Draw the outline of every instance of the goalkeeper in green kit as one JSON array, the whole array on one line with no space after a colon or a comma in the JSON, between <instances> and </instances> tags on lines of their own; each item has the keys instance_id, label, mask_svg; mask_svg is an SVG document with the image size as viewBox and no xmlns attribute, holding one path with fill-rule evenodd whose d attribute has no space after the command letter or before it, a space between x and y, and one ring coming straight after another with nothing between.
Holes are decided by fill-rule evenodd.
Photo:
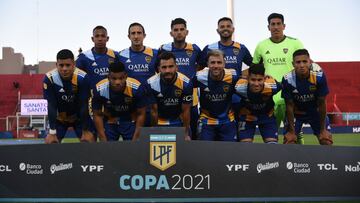
<instances>
[{"instance_id":1,"label":"goalkeeper in green kit","mask_svg":"<svg viewBox=\"0 0 360 203\"><path fill-rule=\"evenodd\" d=\"M284 18L282 14L273 13L268 16L268 28L271 34L271 37L260 42L257 46L254 53L253 58L253 64L263 63L265 67L265 74L271 76L278 81L281 81L284 75L289 72L293 69L292 61L294 60L292 56L295 51L304 47L301 41L291 37L284 35L285 26L284 22ZM285 108L286 110L285 101L281 97L281 91L273 97L275 104L275 115L278 127L285 118ZM299 134L297 143L304 144L304 141L301 134Z\"/></svg>"}]
</instances>

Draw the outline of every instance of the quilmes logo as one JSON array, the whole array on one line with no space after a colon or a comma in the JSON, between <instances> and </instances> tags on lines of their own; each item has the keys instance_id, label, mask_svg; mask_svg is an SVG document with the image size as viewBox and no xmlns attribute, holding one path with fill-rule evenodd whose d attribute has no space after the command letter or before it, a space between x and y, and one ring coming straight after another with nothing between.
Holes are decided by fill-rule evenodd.
<instances>
[{"instance_id":1,"label":"quilmes logo","mask_svg":"<svg viewBox=\"0 0 360 203\"><path fill-rule=\"evenodd\" d=\"M292 170L295 173L310 173L310 168L308 163L301 163L287 162L286 166L288 170Z\"/></svg>"},{"instance_id":2,"label":"quilmes logo","mask_svg":"<svg viewBox=\"0 0 360 203\"><path fill-rule=\"evenodd\" d=\"M280 167L279 166L279 162L271 162L273 163L268 162L264 164L260 163L257 166L257 172L260 173L263 171L272 169Z\"/></svg>"},{"instance_id":3,"label":"quilmes logo","mask_svg":"<svg viewBox=\"0 0 360 203\"><path fill-rule=\"evenodd\" d=\"M54 173L59 171L68 170L72 168L73 168L73 164L71 163L63 164L65 163L61 163L57 165L56 164L52 164L50 167L50 170L51 174L55 174Z\"/></svg>"},{"instance_id":4,"label":"quilmes logo","mask_svg":"<svg viewBox=\"0 0 360 203\"><path fill-rule=\"evenodd\" d=\"M357 165L345 165L345 172L360 172L360 162L357 162Z\"/></svg>"},{"instance_id":5,"label":"quilmes logo","mask_svg":"<svg viewBox=\"0 0 360 203\"><path fill-rule=\"evenodd\" d=\"M150 135L150 164L163 171L167 169L176 164L176 135L170 134L163 134L165 135L158 134Z\"/></svg>"}]
</instances>

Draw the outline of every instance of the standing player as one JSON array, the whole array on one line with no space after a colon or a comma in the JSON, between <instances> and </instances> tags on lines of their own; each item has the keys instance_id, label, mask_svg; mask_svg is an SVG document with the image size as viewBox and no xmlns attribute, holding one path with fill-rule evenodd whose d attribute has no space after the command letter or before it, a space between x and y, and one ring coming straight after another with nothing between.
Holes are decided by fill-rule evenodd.
<instances>
[{"instance_id":1,"label":"standing player","mask_svg":"<svg viewBox=\"0 0 360 203\"><path fill-rule=\"evenodd\" d=\"M160 47L159 52L165 51L172 52L175 56L176 60L176 64L178 68L178 71L186 76L191 79L193 79L199 66L198 64L200 56L201 51L199 47L195 44L190 43L186 42L186 38L188 34L187 23L183 18L177 18L171 21L171 30L170 35L174 38L172 43L165 44ZM193 95L193 104L191 110L191 125L190 123L192 135L192 139L196 139L197 126L197 122L199 117L198 106L198 99L197 90L198 89L194 88Z\"/></svg>"},{"instance_id":2,"label":"standing player","mask_svg":"<svg viewBox=\"0 0 360 203\"><path fill-rule=\"evenodd\" d=\"M92 115L92 109L91 100L93 96L93 92L95 91L95 85L100 81L106 78L108 74L108 69L109 65L117 60L117 53L111 49L107 48L106 45L109 39L108 33L106 28L100 25L94 28L92 34L91 38L94 44L94 47L82 53L80 53L76 61L76 66L86 72L89 78L90 86L90 96L89 103L90 115ZM95 131L95 127L93 121L94 120L90 120L90 125L89 127L91 131Z\"/></svg>"},{"instance_id":3,"label":"standing player","mask_svg":"<svg viewBox=\"0 0 360 203\"><path fill-rule=\"evenodd\" d=\"M77 136L81 141L94 142L95 140L94 136L88 130L88 108L87 104L89 89L88 79L86 73L75 67L74 56L70 50L64 49L57 53L57 59L56 66L58 68L48 72L44 78L43 85L43 91L44 97L48 102L48 116L50 129L48 134L45 139L45 143L60 143L64 137L69 127L73 127Z\"/></svg>"},{"instance_id":4,"label":"standing player","mask_svg":"<svg viewBox=\"0 0 360 203\"><path fill-rule=\"evenodd\" d=\"M128 37L131 42L131 46L128 48L120 51L119 56L119 60L125 65L126 71L129 77L135 78L137 80L142 84L146 84L147 80L148 79L155 74L156 70L156 60L158 52L157 50L143 45L143 42L146 36L145 30L143 26L139 23L135 23L130 24L128 31Z\"/></svg>"},{"instance_id":5,"label":"standing player","mask_svg":"<svg viewBox=\"0 0 360 203\"><path fill-rule=\"evenodd\" d=\"M247 79L239 79L235 87L236 92L242 97L240 114L239 137L240 142L253 142L256 127L257 125L265 143L277 143L278 139L278 129L276 124L276 120L273 114L274 112L274 102L272 97L281 90L281 84L272 78L270 77L265 77L265 69L263 64L252 64L249 69L249 74Z\"/></svg>"},{"instance_id":6,"label":"standing player","mask_svg":"<svg viewBox=\"0 0 360 203\"><path fill-rule=\"evenodd\" d=\"M125 66L128 76L133 78L137 80L142 84L146 85L148 79L155 74L156 70L156 63L158 52L157 50L143 45L143 42L146 36L145 30L143 26L139 23L131 23L128 29L128 37L131 42L131 46L123 50L119 53L119 59ZM146 111L146 117L145 126L150 126L150 107Z\"/></svg>"},{"instance_id":7,"label":"standing player","mask_svg":"<svg viewBox=\"0 0 360 203\"><path fill-rule=\"evenodd\" d=\"M333 145L332 137L329 131L330 128L328 119L326 115L326 96L329 92L325 75L321 68L311 63L310 56L306 49L299 49L293 53L293 63L295 70L292 71L284 76L282 82L283 87L282 96L285 100L286 104L287 132L284 137L284 143L296 143L297 134L299 134L304 123L309 123L313 131L314 135L316 135L321 145Z\"/></svg>"},{"instance_id":8,"label":"standing player","mask_svg":"<svg viewBox=\"0 0 360 203\"><path fill-rule=\"evenodd\" d=\"M236 70L237 75L240 76L242 73L242 62L249 66L252 64L252 57L249 51L245 45L238 42L232 41L232 36L235 30L231 18L224 17L218 20L218 25L217 32L220 37L220 41L214 43L206 46L203 50L201 56L200 64L204 67L207 65L206 56L207 58L207 53L211 50L219 50L223 51L224 55L225 63L225 68L230 68Z\"/></svg>"},{"instance_id":9,"label":"standing player","mask_svg":"<svg viewBox=\"0 0 360 203\"><path fill-rule=\"evenodd\" d=\"M122 136L123 140L138 140L140 133L140 129L143 125L145 120L145 112L147 101L144 97L145 93L143 85L135 79L128 77L123 64L120 62L110 64L108 78L103 80L96 84L96 90L92 102L94 114L94 121L100 141L117 141Z\"/></svg>"},{"instance_id":10,"label":"standing player","mask_svg":"<svg viewBox=\"0 0 360 203\"><path fill-rule=\"evenodd\" d=\"M233 25L233 21L229 17L224 17L218 20L218 25L217 32L220 36L220 41L216 42L212 44L208 45L203 49L201 59L201 65L206 67L206 59L207 53L211 50L217 49L223 51L224 55L225 63L225 68L229 68L234 69L239 77L243 75L245 78L247 74L247 70L242 71L242 64L244 63L249 66L252 64L252 57L249 51L245 45L238 42L233 41L232 38L235 29ZM237 113L240 110L237 108L241 98L238 95L234 94L232 100L232 107L235 112L236 118L238 118Z\"/></svg>"},{"instance_id":11,"label":"standing player","mask_svg":"<svg viewBox=\"0 0 360 203\"><path fill-rule=\"evenodd\" d=\"M231 108L231 102L235 84L238 78L235 70L231 69L225 69L225 61L223 52L219 50L212 50L208 52L207 66L209 67L197 72L194 82L194 86L199 87L200 91L200 117L199 121L200 139L203 140L237 141L236 125L234 119L234 114Z\"/></svg>"},{"instance_id":12,"label":"standing player","mask_svg":"<svg viewBox=\"0 0 360 203\"><path fill-rule=\"evenodd\" d=\"M280 81L284 75L293 69L292 62L292 54L297 50L303 48L303 45L300 40L284 35L285 26L284 22L284 18L282 14L273 13L268 16L268 28L271 34L271 37L260 42L257 46L254 53L253 57L253 63L263 63L265 67L265 73L275 78L275 80ZM281 97L281 93L274 96L275 108L275 115L277 122L278 128L283 120L284 122L285 114L285 102ZM302 137L299 137L299 143L303 143Z\"/></svg>"},{"instance_id":13,"label":"standing player","mask_svg":"<svg viewBox=\"0 0 360 203\"><path fill-rule=\"evenodd\" d=\"M148 80L149 89L150 89L152 107L151 111L152 119L152 126L173 126L177 127L181 126L185 127L185 139L190 141L190 111L192 104L193 87L190 79L180 72L177 72L178 68L176 64L176 60L175 55L170 52L163 51L159 56L159 64L158 69L160 73L153 76Z\"/></svg>"},{"instance_id":14,"label":"standing player","mask_svg":"<svg viewBox=\"0 0 360 203\"><path fill-rule=\"evenodd\" d=\"M107 78L109 64L115 62L117 53L111 49L107 48L106 45L109 39L109 37L106 28L102 26L96 26L93 30L93 35L91 38L94 43L94 47L91 49L80 54L76 62L76 66L84 71L88 74L89 79L91 83L91 88L94 88L97 83L103 79Z\"/></svg>"}]
</instances>

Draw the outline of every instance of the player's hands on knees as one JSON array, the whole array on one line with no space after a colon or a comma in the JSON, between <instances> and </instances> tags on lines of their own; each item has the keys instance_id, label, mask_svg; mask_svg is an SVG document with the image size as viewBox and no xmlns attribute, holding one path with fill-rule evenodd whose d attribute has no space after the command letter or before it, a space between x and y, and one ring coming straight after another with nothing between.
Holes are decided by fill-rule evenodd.
<instances>
[{"instance_id":1,"label":"player's hands on knees","mask_svg":"<svg viewBox=\"0 0 360 203\"><path fill-rule=\"evenodd\" d=\"M296 133L288 132L284 135L284 138L283 143L286 144L296 144L297 136L294 134Z\"/></svg>"},{"instance_id":2,"label":"player's hands on knees","mask_svg":"<svg viewBox=\"0 0 360 203\"><path fill-rule=\"evenodd\" d=\"M59 141L56 135L57 134L47 134L47 136L45 138L45 143L48 144L59 143Z\"/></svg>"},{"instance_id":3,"label":"player's hands on knees","mask_svg":"<svg viewBox=\"0 0 360 203\"><path fill-rule=\"evenodd\" d=\"M83 130L81 139L79 140L82 142L93 142L97 141L95 139L95 137L92 132L91 132L87 130Z\"/></svg>"},{"instance_id":4,"label":"player's hands on knees","mask_svg":"<svg viewBox=\"0 0 360 203\"><path fill-rule=\"evenodd\" d=\"M319 137L318 136L319 142L322 145L332 145L333 143L332 137L331 133L327 130L323 130L322 132L321 130Z\"/></svg>"}]
</instances>

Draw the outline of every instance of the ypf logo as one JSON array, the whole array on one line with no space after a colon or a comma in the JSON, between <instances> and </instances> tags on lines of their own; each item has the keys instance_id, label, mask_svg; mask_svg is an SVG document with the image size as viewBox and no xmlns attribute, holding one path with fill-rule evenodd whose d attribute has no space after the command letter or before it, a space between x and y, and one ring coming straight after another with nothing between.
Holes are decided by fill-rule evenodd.
<instances>
[{"instance_id":1,"label":"ypf logo","mask_svg":"<svg viewBox=\"0 0 360 203\"><path fill-rule=\"evenodd\" d=\"M176 135L162 135L158 134L156 135L150 135L150 164L163 171L176 164Z\"/></svg>"}]
</instances>

